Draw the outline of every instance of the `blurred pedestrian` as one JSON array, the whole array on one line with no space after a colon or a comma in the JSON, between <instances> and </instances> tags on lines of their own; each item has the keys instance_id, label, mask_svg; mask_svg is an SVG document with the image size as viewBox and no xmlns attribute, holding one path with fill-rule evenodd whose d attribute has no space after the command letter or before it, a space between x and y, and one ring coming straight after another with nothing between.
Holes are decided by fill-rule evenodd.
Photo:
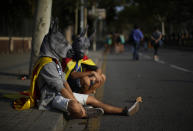
<instances>
[{"instance_id":1,"label":"blurred pedestrian","mask_svg":"<svg viewBox=\"0 0 193 131\"><path fill-rule=\"evenodd\" d=\"M151 36L152 41L151 42L152 45L154 49L154 60L157 61L159 60L158 54L158 50L160 46L161 43L162 33L160 32L158 27L155 27L153 32Z\"/></svg>"},{"instance_id":2,"label":"blurred pedestrian","mask_svg":"<svg viewBox=\"0 0 193 131\"><path fill-rule=\"evenodd\" d=\"M116 54L120 53L120 44L121 40L120 42L120 37L119 33L115 33L114 37L115 43L114 42L115 46L115 52Z\"/></svg>"},{"instance_id":3,"label":"blurred pedestrian","mask_svg":"<svg viewBox=\"0 0 193 131\"><path fill-rule=\"evenodd\" d=\"M144 51L147 51L148 49L148 35L146 34L145 33L143 43Z\"/></svg>"},{"instance_id":4,"label":"blurred pedestrian","mask_svg":"<svg viewBox=\"0 0 193 131\"><path fill-rule=\"evenodd\" d=\"M121 34L119 35L120 39L120 51L121 53L124 52L125 40L125 38L123 34Z\"/></svg>"},{"instance_id":5,"label":"blurred pedestrian","mask_svg":"<svg viewBox=\"0 0 193 131\"><path fill-rule=\"evenodd\" d=\"M135 24L134 29L131 34L132 39L131 37L132 41L133 39L133 60L139 60L139 56L138 52L140 47L140 43L143 39L144 38L143 34L138 25L136 25Z\"/></svg>"},{"instance_id":6,"label":"blurred pedestrian","mask_svg":"<svg viewBox=\"0 0 193 131\"><path fill-rule=\"evenodd\" d=\"M105 53L109 53L111 51L112 41L112 33L111 33L107 35L105 45Z\"/></svg>"}]
</instances>

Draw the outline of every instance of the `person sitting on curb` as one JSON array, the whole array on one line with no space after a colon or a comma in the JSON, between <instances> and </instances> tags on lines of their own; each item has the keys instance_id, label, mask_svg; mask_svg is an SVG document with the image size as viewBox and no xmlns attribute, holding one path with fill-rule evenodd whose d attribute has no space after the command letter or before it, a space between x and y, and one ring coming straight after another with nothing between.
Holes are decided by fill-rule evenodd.
<instances>
[{"instance_id":1,"label":"person sitting on curb","mask_svg":"<svg viewBox=\"0 0 193 131\"><path fill-rule=\"evenodd\" d=\"M66 73L65 78L68 82L73 92L81 93L86 94L95 94L96 91L95 90L103 85L106 79L106 76L103 74L101 69L97 67L95 63L91 60L93 59L89 59L85 52L87 51L90 45L90 42L93 36L93 33L89 38L85 37L86 31L87 33L87 27L80 35L80 36L76 38L72 44L72 49L68 51L67 56L67 57L62 59L62 65L63 71Z\"/></svg>"},{"instance_id":2,"label":"person sitting on curb","mask_svg":"<svg viewBox=\"0 0 193 131\"><path fill-rule=\"evenodd\" d=\"M141 96L137 98L135 103L129 108L128 107L124 108L112 106L104 103L98 100L94 96L90 96L86 94L73 93L68 83L65 79L65 75L62 71L61 63L58 59L66 57L67 51L70 47L65 39L64 35L58 31L57 24L56 22L51 22L50 28L48 34L44 38L43 42L40 49L40 56L36 63L35 68L34 66L31 82L31 86L28 98L23 98L15 100L13 104L13 107L18 110L22 110L31 108L37 105L39 110L45 110L54 108L64 112L68 112L70 116L74 118L86 118L95 117L101 115L105 112L106 113L123 115L130 116L136 113L139 109L139 103L142 102ZM83 105L90 105L96 108L84 108Z\"/></svg>"}]
</instances>

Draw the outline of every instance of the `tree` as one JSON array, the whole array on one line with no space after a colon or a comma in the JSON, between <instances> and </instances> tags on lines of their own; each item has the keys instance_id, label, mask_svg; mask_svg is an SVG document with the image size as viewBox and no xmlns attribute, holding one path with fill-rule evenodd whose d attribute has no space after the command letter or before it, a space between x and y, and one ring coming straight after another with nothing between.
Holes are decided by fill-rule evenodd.
<instances>
[{"instance_id":1,"label":"tree","mask_svg":"<svg viewBox=\"0 0 193 131\"><path fill-rule=\"evenodd\" d=\"M51 15L52 1L53 0L38 0L36 11L35 21L34 30L32 38L32 44L31 57L29 71L30 76L31 74L32 68L39 55L40 48L43 38L48 32L50 24Z\"/></svg>"}]
</instances>

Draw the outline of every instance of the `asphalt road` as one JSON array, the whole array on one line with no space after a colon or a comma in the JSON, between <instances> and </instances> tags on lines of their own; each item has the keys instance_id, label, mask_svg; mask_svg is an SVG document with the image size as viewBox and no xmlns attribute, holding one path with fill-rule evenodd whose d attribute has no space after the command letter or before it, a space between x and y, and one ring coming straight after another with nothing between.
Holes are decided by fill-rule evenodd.
<instances>
[{"instance_id":1,"label":"asphalt road","mask_svg":"<svg viewBox=\"0 0 193 131\"><path fill-rule=\"evenodd\" d=\"M156 62L152 60L152 49L147 52L140 52L140 61L133 61L132 59L131 52L126 52L122 54L111 54L107 55L106 60L106 66L105 70L107 78L107 80L104 86L103 101L110 104L114 105L121 106L129 105L138 96L142 96L143 100L140 110L137 114L131 117L109 115L105 115L101 117L99 121L98 128L101 131L189 131L193 130L193 125L192 127L193 119L193 52L182 51L178 50L161 49L159 53L160 53L160 61Z\"/></svg>"},{"instance_id":2,"label":"asphalt road","mask_svg":"<svg viewBox=\"0 0 193 131\"><path fill-rule=\"evenodd\" d=\"M74 130L85 130L94 131L98 130L103 131L189 131L193 130L193 94L192 96L193 88L193 52L183 51L178 50L160 49L160 61L156 62L152 61L152 50L145 52L140 52L140 61L133 61L130 50L122 54L109 54L101 59L99 63L103 61L102 68L107 76L107 80L103 88L97 91L96 97L102 100L106 103L118 106L125 106L130 104L138 96L143 96L143 101L140 110L137 114L131 117L110 115L105 115L97 119L92 119L86 120L78 119L70 120L65 129L69 131ZM0 56L1 63L0 66L0 77L1 91L7 91L4 93L14 92L25 89L28 84L29 86L29 80L22 81L17 78L22 74L26 74L28 71L29 55L11 55L9 56ZM4 90L5 85L11 87L5 90ZM16 85L18 88L13 89Z\"/></svg>"}]
</instances>

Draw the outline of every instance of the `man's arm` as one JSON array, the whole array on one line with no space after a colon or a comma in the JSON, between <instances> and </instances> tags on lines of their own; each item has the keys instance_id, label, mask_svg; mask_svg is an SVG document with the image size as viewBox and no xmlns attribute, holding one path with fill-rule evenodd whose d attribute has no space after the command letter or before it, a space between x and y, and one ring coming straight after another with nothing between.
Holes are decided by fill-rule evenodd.
<instances>
[{"instance_id":1,"label":"man's arm","mask_svg":"<svg viewBox=\"0 0 193 131\"><path fill-rule=\"evenodd\" d=\"M156 40L160 41L162 37L162 34L160 32L160 37Z\"/></svg>"},{"instance_id":2,"label":"man's arm","mask_svg":"<svg viewBox=\"0 0 193 131\"><path fill-rule=\"evenodd\" d=\"M151 38L154 42L155 40L155 39L151 34Z\"/></svg>"},{"instance_id":3,"label":"man's arm","mask_svg":"<svg viewBox=\"0 0 193 131\"><path fill-rule=\"evenodd\" d=\"M93 71L79 72L75 72L75 71L71 73L72 78L75 79L81 78L87 76L95 76L97 81L99 81L100 83L101 80L99 76L102 72L100 69L95 70L97 71Z\"/></svg>"},{"instance_id":4,"label":"man's arm","mask_svg":"<svg viewBox=\"0 0 193 131\"><path fill-rule=\"evenodd\" d=\"M155 39L155 43L157 43L161 40L162 36L161 32L160 35L158 39Z\"/></svg>"},{"instance_id":5,"label":"man's arm","mask_svg":"<svg viewBox=\"0 0 193 131\"><path fill-rule=\"evenodd\" d=\"M93 72L93 71L79 72L73 71L71 74L72 78L75 79L82 78L82 77L94 75Z\"/></svg>"},{"instance_id":6,"label":"man's arm","mask_svg":"<svg viewBox=\"0 0 193 131\"><path fill-rule=\"evenodd\" d=\"M96 71L97 73L101 75L102 73L102 71L99 67Z\"/></svg>"},{"instance_id":7,"label":"man's arm","mask_svg":"<svg viewBox=\"0 0 193 131\"><path fill-rule=\"evenodd\" d=\"M70 91L66 88L62 88L60 92L61 93L63 97L74 100L75 102L76 100L71 92L68 92Z\"/></svg>"},{"instance_id":8,"label":"man's arm","mask_svg":"<svg viewBox=\"0 0 193 131\"><path fill-rule=\"evenodd\" d=\"M79 106L81 110L85 117L86 112L85 111L85 110L82 105L78 102L74 96L72 91L67 81L65 82L64 83L64 87L66 88L62 88L61 91L60 91L63 97L73 100L75 103L76 101Z\"/></svg>"},{"instance_id":9,"label":"man's arm","mask_svg":"<svg viewBox=\"0 0 193 131\"><path fill-rule=\"evenodd\" d=\"M62 90L60 91L63 97L73 100L77 102L78 102L74 96L72 91L67 81L65 82L64 83L64 88L60 89Z\"/></svg>"},{"instance_id":10,"label":"man's arm","mask_svg":"<svg viewBox=\"0 0 193 131\"><path fill-rule=\"evenodd\" d=\"M53 61L52 63L46 64L41 71L39 75L41 75L46 82L49 88L51 88L59 92L66 98L71 99L76 101L75 97L74 97L72 92L68 84L65 80L64 78L64 74L62 74L62 77L61 77L56 69L56 65Z\"/></svg>"},{"instance_id":11,"label":"man's arm","mask_svg":"<svg viewBox=\"0 0 193 131\"><path fill-rule=\"evenodd\" d=\"M142 31L140 31L141 42L143 40L144 38Z\"/></svg>"}]
</instances>

